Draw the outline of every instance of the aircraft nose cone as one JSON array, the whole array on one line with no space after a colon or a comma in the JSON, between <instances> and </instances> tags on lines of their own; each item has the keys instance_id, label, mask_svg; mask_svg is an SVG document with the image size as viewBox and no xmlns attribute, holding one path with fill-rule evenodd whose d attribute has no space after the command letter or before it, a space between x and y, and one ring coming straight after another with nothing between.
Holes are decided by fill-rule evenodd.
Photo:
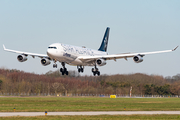
<instances>
[{"instance_id":1,"label":"aircraft nose cone","mask_svg":"<svg viewBox=\"0 0 180 120\"><path fill-rule=\"evenodd\" d=\"M48 49L47 51L47 55L50 56L52 55L51 50Z\"/></svg>"},{"instance_id":2,"label":"aircraft nose cone","mask_svg":"<svg viewBox=\"0 0 180 120\"><path fill-rule=\"evenodd\" d=\"M47 55L51 58L53 59L56 55L57 57L57 55L56 51L52 49L48 49L47 51Z\"/></svg>"}]
</instances>

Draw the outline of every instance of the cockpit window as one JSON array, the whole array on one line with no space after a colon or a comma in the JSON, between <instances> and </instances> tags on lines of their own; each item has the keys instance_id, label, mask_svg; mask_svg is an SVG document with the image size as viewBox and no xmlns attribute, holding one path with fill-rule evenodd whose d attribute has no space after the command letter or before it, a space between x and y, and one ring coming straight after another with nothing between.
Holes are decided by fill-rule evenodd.
<instances>
[{"instance_id":1,"label":"cockpit window","mask_svg":"<svg viewBox=\"0 0 180 120\"><path fill-rule=\"evenodd\" d=\"M55 47L47 47L50 49L58 49Z\"/></svg>"}]
</instances>

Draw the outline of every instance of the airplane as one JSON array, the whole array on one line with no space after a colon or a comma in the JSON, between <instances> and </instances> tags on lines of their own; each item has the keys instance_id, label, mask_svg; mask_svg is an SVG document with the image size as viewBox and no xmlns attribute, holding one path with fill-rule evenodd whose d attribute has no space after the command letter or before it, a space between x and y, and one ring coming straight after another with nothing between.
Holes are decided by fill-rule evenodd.
<instances>
[{"instance_id":1,"label":"airplane","mask_svg":"<svg viewBox=\"0 0 180 120\"><path fill-rule=\"evenodd\" d=\"M41 64L44 66L46 66L50 64L52 60L54 62L53 67L53 68L57 68L57 66L56 62L60 62L62 66L62 68L60 68L60 73L61 71L62 75L68 75L68 71L66 67L65 68L65 64L74 65L72 66L77 66L78 72L84 72L84 66L94 66L94 68L92 68L92 72L94 76L98 75L99 77L100 73L100 72L97 66L102 66L106 65L106 61L108 60L112 60L116 61L116 59L123 59L127 60L127 58L133 58L133 59L135 63L139 63L143 61L143 57L146 55L151 54L162 53L175 51L178 47L178 46L171 50L157 51L152 52L134 53L129 53L113 54L109 55L107 52L108 41L109 37L110 28L108 27L107 27L101 44L98 50L94 50L89 48L84 47L80 47L66 44L60 43L55 43L50 45L47 50L47 55L45 54L41 54L25 52L8 49L7 50L3 44L3 47L5 51L7 51L16 53L21 54L17 56L17 60L20 62L24 62L27 61L27 57L30 56L34 57L32 58L39 57L41 58Z\"/></svg>"}]
</instances>

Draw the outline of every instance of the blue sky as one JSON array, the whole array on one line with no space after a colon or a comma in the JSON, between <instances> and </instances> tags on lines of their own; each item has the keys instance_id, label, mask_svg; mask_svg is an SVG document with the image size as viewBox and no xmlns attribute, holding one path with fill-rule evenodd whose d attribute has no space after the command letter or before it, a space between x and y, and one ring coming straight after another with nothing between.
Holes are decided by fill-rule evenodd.
<instances>
[{"instance_id":1,"label":"blue sky","mask_svg":"<svg viewBox=\"0 0 180 120\"><path fill-rule=\"evenodd\" d=\"M87 1L81 0L65 0L67 1L57 0L0 0L0 45L4 44L8 48L22 51L45 54L48 46L53 43L64 43L79 46L85 46L89 48L98 49L102 40L106 27L110 27L110 34L108 48L109 55L110 54L132 52L144 52L164 50L172 49L178 45L180 45L180 0L137 0L115 0L111 1L107 0L91 0ZM99 67L101 74L126 74L137 73L156 74L166 76L172 76L180 73L180 63L179 65L180 57L180 49L174 52L150 55L144 56L144 62L137 64L131 59L126 60L120 59L116 61L108 61L106 66ZM58 70L53 68L51 64L45 67L41 65L40 58L36 58L28 57L28 61L21 63L17 61L17 54L3 51L3 46L0 51L1 59L0 66L1 68L16 69L22 70L28 72L32 72L40 74L48 72L50 70ZM91 70L92 67L85 67L85 72L81 75L92 75ZM78 70L75 66L66 65L68 70ZM58 63L58 69L62 66Z\"/></svg>"}]
</instances>

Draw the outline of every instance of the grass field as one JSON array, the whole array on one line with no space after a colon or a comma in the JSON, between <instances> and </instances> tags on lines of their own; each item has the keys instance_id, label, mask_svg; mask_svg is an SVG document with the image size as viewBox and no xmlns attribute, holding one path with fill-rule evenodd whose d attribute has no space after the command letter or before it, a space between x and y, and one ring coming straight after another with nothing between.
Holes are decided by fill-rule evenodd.
<instances>
[{"instance_id":1,"label":"grass field","mask_svg":"<svg viewBox=\"0 0 180 120\"><path fill-rule=\"evenodd\" d=\"M11 112L15 111L12 109L16 108L16 112L41 112L46 111L50 112L55 111L123 111L125 106L127 111L180 111L180 99L178 98L114 98L86 97L0 97L0 112Z\"/></svg>"},{"instance_id":2,"label":"grass field","mask_svg":"<svg viewBox=\"0 0 180 120\"><path fill-rule=\"evenodd\" d=\"M155 120L153 119L160 120L160 119L167 120L176 120L180 119L180 116L176 115L127 115L129 116L125 115L101 115L97 116L45 116L29 117L1 117L0 119L7 120L18 120L16 119L21 120L40 120L38 119L43 120L127 120L131 119L136 120L143 120L141 119L150 120Z\"/></svg>"}]
</instances>

